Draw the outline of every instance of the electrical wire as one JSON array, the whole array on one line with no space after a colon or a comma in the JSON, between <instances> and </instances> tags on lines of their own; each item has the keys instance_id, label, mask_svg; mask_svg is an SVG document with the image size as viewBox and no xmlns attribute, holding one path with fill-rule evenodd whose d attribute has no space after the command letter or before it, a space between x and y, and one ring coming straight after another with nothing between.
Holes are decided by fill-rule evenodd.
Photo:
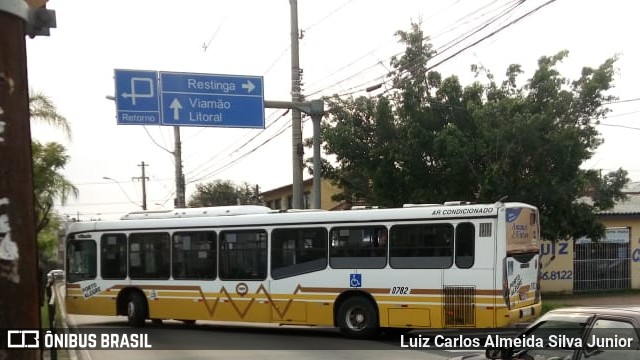
<instances>
[{"instance_id":1,"label":"electrical wire","mask_svg":"<svg viewBox=\"0 0 640 360\"><path fill-rule=\"evenodd\" d=\"M441 31L434 36L427 37L423 38L432 40L444 34L450 33L452 31L456 29L460 26L459 22L462 21L498 1L499 0L495 0L490 3L472 11L472 12L465 15L454 22L453 27L449 26L440 30ZM355 60L349 63L341 68L311 84L314 85L320 81L325 79L356 63L356 62L374 52L384 45L381 45L369 51ZM361 72L365 71L370 68L377 66L380 61L375 62L377 63L371 65L357 73L349 76L349 78L353 78L357 76ZM396 56L398 56L404 53L404 51L400 51L388 57L390 59ZM309 94L310 96L323 91L325 89L321 89L316 91ZM385 44L389 42L397 40L395 36L391 36L389 40ZM462 24L469 23L467 21ZM485 13L479 16L485 15ZM340 81L341 84L344 81Z\"/></svg>"},{"instance_id":2,"label":"electrical wire","mask_svg":"<svg viewBox=\"0 0 640 360\"><path fill-rule=\"evenodd\" d=\"M207 174L203 175L203 171L199 172L197 177L187 183L199 181L207 177L213 176L227 169L236 164L241 160L281 134L291 125L279 131L263 142L244 154L228 163L216 169L212 170L212 168L215 164L206 169ZM493 36L503 30L555 1L556 0L551 0L546 3L528 12L524 15L512 21L478 40L471 44L466 46L427 69L432 69L441 64L451 59L466 50ZM496 21L512 12L525 1L523 0L515 1L510 8L495 16L483 25L474 29L471 34L472 35L485 28ZM256 135L242 145L240 148L244 147L251 141L257 137ZM469 34L463 38L464 39L469 38ZM453 46L449 46L445 51L450 49Z\"/></svg>"},{"instance_id":3,"label":"electrical wire","mask_svg":"<svg viewBox=\"0 0 640 360\"><path fill-rule=\"evenodd\" d=\"M508 23L502 26L488 34L456 51L452 54L437 62L433 65L427 67L424 71L429 71L450 60L465 51L494 36L505 29L515 24L556 1L557 0L549 0L543 4L529 11L523 15ZM391 80L389 79L376 84L370 84L367 88L377 86L383 86ZM351 95L366 90L365 87L358 90L349 92L348 94L338 94L338 96ZM416 68L419 64L402 71L404 72L397 74L400 76L407 73ZM382 93L390 92L391 88Z\"/></svg>"},{"instance_id":4,"label":"electrical wire","mask_svg":"<svg viewBox=\"0 0 640 360\"><path fill-rule=\"evenodd\" d=\"M211 170L216 166L222 162L220 161L199 172L190 179L187 183L188 184L200 181L206 178L214 176L220 172L220 168ZM256 150L263 145L267 143L282 133L279 129L275 135L273 135L260 145L259 145L248 152L231 161L234 165L239 160L244 158ZM271 125L275 124L278 120L284 117L288 112L287 110L271 123ZM251 139L243 144L239 147L232 153L234 153L248 144L251 140L255 139L256 135ZM228 168L229 163L222 165L222 168ZM288 127L292 126L289 123ZM262 131L258 136L263 133Z\"/></svg>"},{"instance_id":5,"label":"electrical wire","mask_svg":"<svg viewBox=\"0 0 640 360\"><path fill-rule=\"evenodd\" d=\"M188 183L196 182L208 177L215 175L225 170L234 165L239 161L255 151L256 150L276 137L283 133L284 129L279 131L271 137L261 144L253 148L253 149L228 163L216 169L211 169L221 162L214 164L203 171L201 171L191 180ZM522 4L523 0L518 0L520 1L513 2L511 8L494 17L490 21L490 23L498 19L508 13L514 9L518 6ZM234 153L239 150L245 146L251 141L257 137L257 135L239 147ZM476 10L476 12L487 7L486 6ZM343 79L341 83L350 79ZM202 175L206 170L207 174ZM480 30L475 29L475 33ZM375 66L379 65L376 62Z\"/></svg>"},{"instance_id":6,"label":"electrical wire","mask_svg":"<svg viewBox=\"0 0 640 360\"><path fill-rule=\"evenodd\" d=\"M288 111L286 111L268 124L265 129L261 129L258 133L242 144L231 151L228 151L230 148L235 147L240 140L236 141L228 146L218 153L195 168L185 173L188 178L199 178L201 174L207 171L221 162L219 161L211 165L206 165L212 163L216 159L220 157L224 154L228 157L236 152L258 136L262 134L276 122L280 119L285 116ZM278 111L274 111L271 115L275 115ZM246 137L246 134L241 137L242 138ZM194 181L190 181L187 183L191 183Z\"/></svg>"}]
</instances>

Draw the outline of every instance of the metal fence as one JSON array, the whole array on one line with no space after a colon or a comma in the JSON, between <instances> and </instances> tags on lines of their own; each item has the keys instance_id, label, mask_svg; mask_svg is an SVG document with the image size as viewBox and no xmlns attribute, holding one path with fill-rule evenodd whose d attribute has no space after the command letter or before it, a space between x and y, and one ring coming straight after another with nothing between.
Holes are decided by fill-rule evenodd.
<instances>
[{"instance_id":1,"label":"metal fence","mask_svg":"<svg viewBox=\"0 0 640 360\"><path fill-rule=\"evenodd\" d=\"M573 262L574 284L574 292L585 292L603 290L616 290L629 289L631 285L631 276L630 245L628 242L624 243L616 242L592 242L588 243L575 244L574 263Z\"/></svg>"}]
</instances>

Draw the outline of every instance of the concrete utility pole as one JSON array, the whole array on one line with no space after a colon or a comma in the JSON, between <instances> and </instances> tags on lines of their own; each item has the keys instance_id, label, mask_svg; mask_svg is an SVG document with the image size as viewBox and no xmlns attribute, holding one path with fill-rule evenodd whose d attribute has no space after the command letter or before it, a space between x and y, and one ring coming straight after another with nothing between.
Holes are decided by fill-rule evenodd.
<instances>
[{"instance_id":1,"label":"concrete utility pole","mask_svg":"<svg viewBox=\"0 0 640 360\"><path fill-rule=\"evenodd\" d=\"M181 147L180 130L180 126L174 126L174 150L175 176L176 196L174 206L176 208L186 208L185 191L186 193L184 176L182 170Z\"/></svg>"},{"instance_id":2,"label":"concrete utility pole","mask_svg":"<svg viewBox=\"0 0 640 360\"><path fill-rule=\"evenodd\" d=\"M297 209L302 208L302 186L303 160L304 150L302 140L301 113L299 109L292 107L292 164L292 208ZM293 103L297 103L301 101L301 89L299 59L299 44L298 46L299 35L297 5L297 0L290 0L291 24L291 94Z\"/></svg>"},{"instance_id":3,"label":"concrete utility pole","mask_svg":"<svg viewBox=\"0 0 640 360\"><path fill-rule=\"evenodd\" d=\"M35 36L48 33L48 26L55 26L55 14L43 8L30 8L23 0L1 0L0 5L0 290L0 321L2 344L7 340L7 329L40 329L40 308L38 259L36 237L32 163L25 35ZM0 360L14 359L23 360L39 359L41 355L40 350L8 349L0 348ZM21 338L9 340L13 343L23 341ZM36 342L31 338L25 341L32 345ZM39 5L44 7L44 2Z\"/></svg>"},{"instance_id":4,"label":"concrete utility pole","mask_svg":"<svg viewBox=\"0 0 640 360\"><path fill-rule=\"evenodd\" d=\"M143 160L138 166L142 167L141 168L142 173L141 177L135 177L132 179L137 180L141 180L142 186L142 208L143 210L147 210L146 196L146 182L149 178L145 176L145 167L149 165L144 162Z\"/></svg>"}]
</instances>

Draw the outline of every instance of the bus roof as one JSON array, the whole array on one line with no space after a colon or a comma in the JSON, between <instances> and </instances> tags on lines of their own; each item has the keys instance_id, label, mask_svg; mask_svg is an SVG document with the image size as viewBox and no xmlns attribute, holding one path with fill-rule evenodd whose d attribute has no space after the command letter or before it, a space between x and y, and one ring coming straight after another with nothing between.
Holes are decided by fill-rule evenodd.
<instances>
[{"instance_id":1,"label":"bus roof","mask_svg":"<svg viewBox=\"0 0 640 360\"><path fill-rule=\"evenodd\" d=\"M268 210L253 208L256 212L232 216L212 215L210 210L202 216L179 216L168 218L155 218L151 217L139 219L128 218L124 220L84 222L71 223L68 229L68 233L75 233L91 231L105 231L135 229L141 230L159 228L237 227L284 225L336 223L389 222L401 221L478 218L486 218L497 217L499 208L508 207L508 208L535 207L524 203L498 203L491 204L447 205L411 206L413 207L335 211L286 211ZM203 213L202 208L193 211Z\"/></svg>"}]
</instances>

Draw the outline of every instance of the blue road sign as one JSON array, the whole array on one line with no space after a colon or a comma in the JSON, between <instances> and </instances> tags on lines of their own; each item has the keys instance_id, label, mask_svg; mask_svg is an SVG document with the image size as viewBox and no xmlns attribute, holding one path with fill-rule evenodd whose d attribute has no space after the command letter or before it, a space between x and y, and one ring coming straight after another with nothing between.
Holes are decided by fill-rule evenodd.
<instances>
[{"instance_id":1,"label":"blue road sign","mask_svg":"<svg viewBox=\"0 0 640 360\"><path fill-rule=\"evenodd\" d=\"M165 72L160 72L160 96L162 119L162 125L177 126L200 126L223 127L264 128L265 119L264 114L263 78L258 76L223 75Z\"/></svg>"},{"instance_id":2,"label":"blue road sign","mask_svg":"<svg viewBox=\"0 0 640 360\"><path fill-rule=\"evenodd\" d=\"M156 71L134 70L123 70L115 69L115 76L116 101L117 119L117 123L124 125L160 125L161 123L158 89L158 74Z\"/></svg>"}]
</instances>

